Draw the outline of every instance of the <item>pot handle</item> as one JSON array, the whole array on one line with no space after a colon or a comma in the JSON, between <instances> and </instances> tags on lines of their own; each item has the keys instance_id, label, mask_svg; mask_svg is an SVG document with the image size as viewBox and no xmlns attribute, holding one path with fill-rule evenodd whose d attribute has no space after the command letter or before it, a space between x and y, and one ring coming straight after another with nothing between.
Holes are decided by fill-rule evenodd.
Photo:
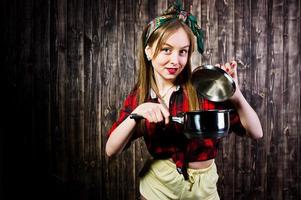
<instances>
[{"instance_id":1,"label":"pot handle","mask_svg":"<svg viewBox=\"0 0 301 200\"><path fill-rule=\"evenodd\" d=\"M170 119L172 121L180 124L184 124L184 117L180 116L179 117L173 116L171 116ZM134 113L133 113L129 115L130 118L135 120L139 120L144 119L144 117L138 114Z\"/></svg>"},{"instance_id":2,"label":"pot handle","mask_svg":"<svg viewBox=\"0 0 301 200\"><path fill-rule=\"evenodd\" d=\"M173 116L172 118L171 116L171 121L181 124L184 124L184 117L179 117Z\"/></svg>"},{"instance_id":3,"label":"pot handle","mask_svg":"<svg viewBox=\"0 0 301 200\"><path fill-rule=\"evenodd\" d=\"M133 113L129 115L130 118L135 120L139 120L144 119L144 117L138 114L134 113Z\"/></svg>"}]
</instances>

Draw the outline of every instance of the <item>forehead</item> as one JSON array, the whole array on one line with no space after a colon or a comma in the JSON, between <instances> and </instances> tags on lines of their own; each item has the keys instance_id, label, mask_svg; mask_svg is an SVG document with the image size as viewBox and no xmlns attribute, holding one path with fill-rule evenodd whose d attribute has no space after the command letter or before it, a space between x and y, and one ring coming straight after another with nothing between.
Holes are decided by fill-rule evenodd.
<instances>
[{"instance_id":1,"label":"forehead","mask_svg":"<svg viewBox=\"0 0 301 200\"><path fill-rule=\"evenodd\" d=\"M163 45L166 44L168 44L175 47L182 47L190 45L190 40L188 35L184 29L182 28L180 28L170 35L164 43L163 41Z\"/></svg>"}]
</instances>

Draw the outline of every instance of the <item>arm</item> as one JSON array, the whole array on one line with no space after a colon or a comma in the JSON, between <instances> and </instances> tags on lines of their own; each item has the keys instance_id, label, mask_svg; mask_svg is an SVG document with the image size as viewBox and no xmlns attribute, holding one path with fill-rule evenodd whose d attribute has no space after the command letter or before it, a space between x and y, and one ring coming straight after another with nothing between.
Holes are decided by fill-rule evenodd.
<instances>
[{"instance_id":1,"label":"arm","mask_svg":"<svg viewBox=\"0 0 301 200\"><path fill-rule=\"evenodd\" d=\"M230 100L233 104L235 107L240 118L240 120L243 126L246 130L248 135L249 136L254 139L258 139L262 137L263 137L263 133L261 124L257 114L249 104L241 92L239 88L237 76L237 63L234 61L229 62L231 63L226 63L222 68L230 74L233 78L235 82L236 86L236 90L234 94L230 99Z\"/></svg>"},{"instance_id":2,"label":"arm","mask_svg":"<svg viewBox=\"0 0 301 200\"><path fill-rule=\"evenodd\" d=\"M105 149L106 153L109 157L120 153L124 148L129 141L133 133L133 130L136 124L135 120L131 119L128 116L111 134L108 139L106 145Z\"/></svg>"},{"instance_id":3,"label":"arm","mask_svg":"<svg viewBox=\"0 0 301 200\"><path fill-rule=\"evenodd\" d=\"M254 139L258 139L262 137L263 133L260 121L256 113L246 100L239 89L238 87L235 93L231 98L231 101L235 107L240 118L240 120L243 126L246 130L248 135L252 138Z\"/></svg>"},{"instance_id":4,"label":"arm","mask_svg":"<svg viewBox=\"0 0 301 200\"><path fill-rule=\"evenodd\" d=\"M127 117L123 122L119 124L116 128L110 135L110 136L107 141L106 146L106 153L108 156L112 156L121 152L129 141L133 133L133 129L135 128L136 124L135 120L134 119L130 119L130 117ZM155 123L162 122L164 119L166 124L169 123L169 111L162 104L154 103L143 103L131 112L142 116L150 122Z\"/></svg>"}]
</instances>

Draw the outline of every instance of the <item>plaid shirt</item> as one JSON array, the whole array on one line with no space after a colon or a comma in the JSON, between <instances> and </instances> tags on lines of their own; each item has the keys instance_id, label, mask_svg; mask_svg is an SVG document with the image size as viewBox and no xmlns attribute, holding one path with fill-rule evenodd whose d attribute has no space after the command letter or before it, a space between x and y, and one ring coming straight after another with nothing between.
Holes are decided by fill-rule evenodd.
<instances>
[{"instance_id":1,"label":"plaid shirt","mask_svg":"<svg viewBox=\"0 0 301 200\"><path fill-rule=\"evenodd\" d=\"M155 159L161 159L172 158L176 164L178 171L186 167L186 163L194 161L203 161L215 158L217 156L217 152L219 141L218 139L206 139L202 140L198 139L187 139L183 132L183 125L171 122L167 125L163 123L150 123L145 119L145 124L146 128L144 134L135 130L130 141L133 141L139 137L143 136L149 152ZM170 98L169 111L172 117L180 113L189 111L189 105L187 96L185 91L182 86L178 86L176 91L173 92ZM138 99L137 90L133 90L126 99L120 113L119 118L113 125L108 134L109 137L116 127L126 119L137 106ZM233 108L229 102L217 103L212 102L202 98L200 101L200 110L220 109ZM245 130L241 124L238 114L235 112L230 114L230 132L234 131L236 133L240 135L245 135ZM148 102L160 103L152 90L148 99Z\"/></svg>"}]
</instances>

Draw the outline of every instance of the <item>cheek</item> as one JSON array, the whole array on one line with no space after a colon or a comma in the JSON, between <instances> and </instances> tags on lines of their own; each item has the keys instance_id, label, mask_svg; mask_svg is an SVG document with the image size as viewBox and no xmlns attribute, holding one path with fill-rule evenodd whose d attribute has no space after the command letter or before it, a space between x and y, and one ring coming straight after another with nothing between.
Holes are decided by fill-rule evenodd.
<instances>
[{"instance_id":1,"label":"cheek","mask_svg":"<svg viewBox=\"0 0 301 200\"><path fill-rule=\"evenodd\" d=\"M180 60L180 68L179 73L181 73L186 66L187 62L187 58L184 58Z\"/></svg>"},{"instance_id":2,"label":"cheek","mask_svg":"<svg viewBox=\"0 0 301 200\"><path fill-rule=\"evenodd\" d=\"M163 66L167 64L168 64L168 58L166 56L162 55L159 54L156 58L155 61L159 66Z\"/></svg>"},{"instance_id":3,"label":"cheek","mask_svg":"<svg viewBox=\"0 0 301 200\"><path fill-rule=\"evenodd\" d=\"M188 57L184 57L180 59L181 67L184 68L182 67L186 66L188 59Z\"/></svg>"},{"instance_id":4,"label":"cheek","mask_svg":"<svg viewBox=\"0 0 301 200\"><path fill-rule=\"evenodd\" d=\"M181 74L185 67L183 66L180 68L180 71L179 69L177 73L178 75Z\"/></svg>"}]
</instances>

